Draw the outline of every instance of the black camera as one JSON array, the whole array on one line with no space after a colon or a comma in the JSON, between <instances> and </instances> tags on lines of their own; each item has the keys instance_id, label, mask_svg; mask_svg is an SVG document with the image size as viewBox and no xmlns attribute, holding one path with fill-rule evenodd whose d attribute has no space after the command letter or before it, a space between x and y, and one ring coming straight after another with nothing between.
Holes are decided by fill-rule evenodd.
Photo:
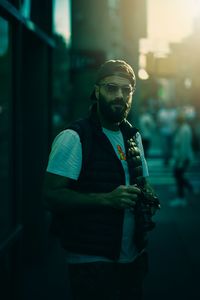
<instances>
[{"instance_id":1,"label":"black camera","mask_svg":"<svg viewBox=\"0 0 200 300\"><path fill-rule=\"evenodd\" d=\"M136 217L136 221L140 228L145 232L150 231L155 227L155 223L152 219L152 217L154 213L157 209L160 209L160 203L157 196L153 195L154 194L148 191L144 189L146 188L139 188L141 189L141 193L137 202L136 203L135 209L134 212Z\"/></svg>"}]
</instances>

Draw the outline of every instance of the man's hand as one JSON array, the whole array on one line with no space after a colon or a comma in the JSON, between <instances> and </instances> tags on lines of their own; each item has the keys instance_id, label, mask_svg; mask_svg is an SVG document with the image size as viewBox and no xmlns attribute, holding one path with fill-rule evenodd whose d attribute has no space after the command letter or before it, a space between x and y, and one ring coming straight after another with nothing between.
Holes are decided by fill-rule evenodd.
<instances>
[{"instance_id":1,"label":"man's hand","mask_svg":"<svg viewBox=\"0 0 200 300\"><path fill-rule=\"evenodd\" d=\"M127 186L121 185L110 193L104 194L104 198L105 204L106 204L117 209L122 209L129 208L133 209L135 206L138 199L138 197L141 192L139 188L133 185L134 186Z\"/></svg>"}]
</instances>

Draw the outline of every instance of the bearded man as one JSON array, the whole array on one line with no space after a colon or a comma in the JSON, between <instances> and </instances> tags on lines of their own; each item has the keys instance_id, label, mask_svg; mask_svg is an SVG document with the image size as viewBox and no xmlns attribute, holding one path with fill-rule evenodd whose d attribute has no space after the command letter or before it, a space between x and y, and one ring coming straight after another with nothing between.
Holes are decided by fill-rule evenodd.
<instances>
[{"instance_id":1,"label":"bearded man","mask_svg":"<svg viewBox=\"0 0 200 300\"><path fill-rule=\"evenodd\" d=\"M146 249L147 233L155 225L151 218L159 206L159 202L153 190L147 182L148 172L147 164L144 155L141 136L137 129L130 124L126 119L131 108L132 100L136 85L136 79L132 67L123 60L108 60L100 67L91 97L93 101L89 116L76 121L58 135L53 142L46 173L44 190L47 208L52 212L53 218L51 232L58 236L62 246L66 251L66 261L69 267L69 274L73 300L89 299L102 300L137 300L142 299L143 282L147 269L147 253Z\"/></svg>"}]
</instances>

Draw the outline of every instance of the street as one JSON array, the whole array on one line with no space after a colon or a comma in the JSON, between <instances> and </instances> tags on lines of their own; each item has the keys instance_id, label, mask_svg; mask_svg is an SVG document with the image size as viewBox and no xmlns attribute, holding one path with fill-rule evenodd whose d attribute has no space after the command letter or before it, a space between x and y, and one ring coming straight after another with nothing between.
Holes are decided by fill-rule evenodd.
<instances>
[{"instance_id":1,"label":"street","mask_svg":"<svg viewBox=\"0 0 200 300\"><path fill-rule=\"evenodd\" d=\"M174 300L179 299L183 300L190 299L200 299L199 282L200 256L200 220L199 216L200 208L199 196L200 180L200 160L196 159L188 174L194 186L195 190L194 194L187 195L188 203L187 207L179 207L173 208L169 206L169 201L176 196L175 182L172 173L172 166L164 167L161 158L150 158L148 161L150 176L150 180L157 192L160 198L161 204L161 210L153 217L157 224L156 228L149 235L149 272L146 278L145 285L145 300L165 300L169 299Z\"/></svg>"}]
</instances>

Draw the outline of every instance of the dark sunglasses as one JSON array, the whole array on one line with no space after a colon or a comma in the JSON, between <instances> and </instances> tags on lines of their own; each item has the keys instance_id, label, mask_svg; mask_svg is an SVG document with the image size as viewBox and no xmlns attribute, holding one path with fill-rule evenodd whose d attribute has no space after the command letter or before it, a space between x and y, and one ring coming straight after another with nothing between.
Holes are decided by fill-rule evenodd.
<instances>
[{"instance_id":1,"label":"dark sunglasses","mask_svg":"<svg viewBox=\"0 0 200 300\"><path fill-rule=\"evenodd\" d=\"M101 83L103 84L99 84L99 86L104 86L105 89L107 93L112 94L116 94L119 90L120 89L121 89L123 96L127 97L131 95L134 91L133 87L131 85L127 85L121 86L116 84L110 83Z\"/></svg>"}]
</instances>

